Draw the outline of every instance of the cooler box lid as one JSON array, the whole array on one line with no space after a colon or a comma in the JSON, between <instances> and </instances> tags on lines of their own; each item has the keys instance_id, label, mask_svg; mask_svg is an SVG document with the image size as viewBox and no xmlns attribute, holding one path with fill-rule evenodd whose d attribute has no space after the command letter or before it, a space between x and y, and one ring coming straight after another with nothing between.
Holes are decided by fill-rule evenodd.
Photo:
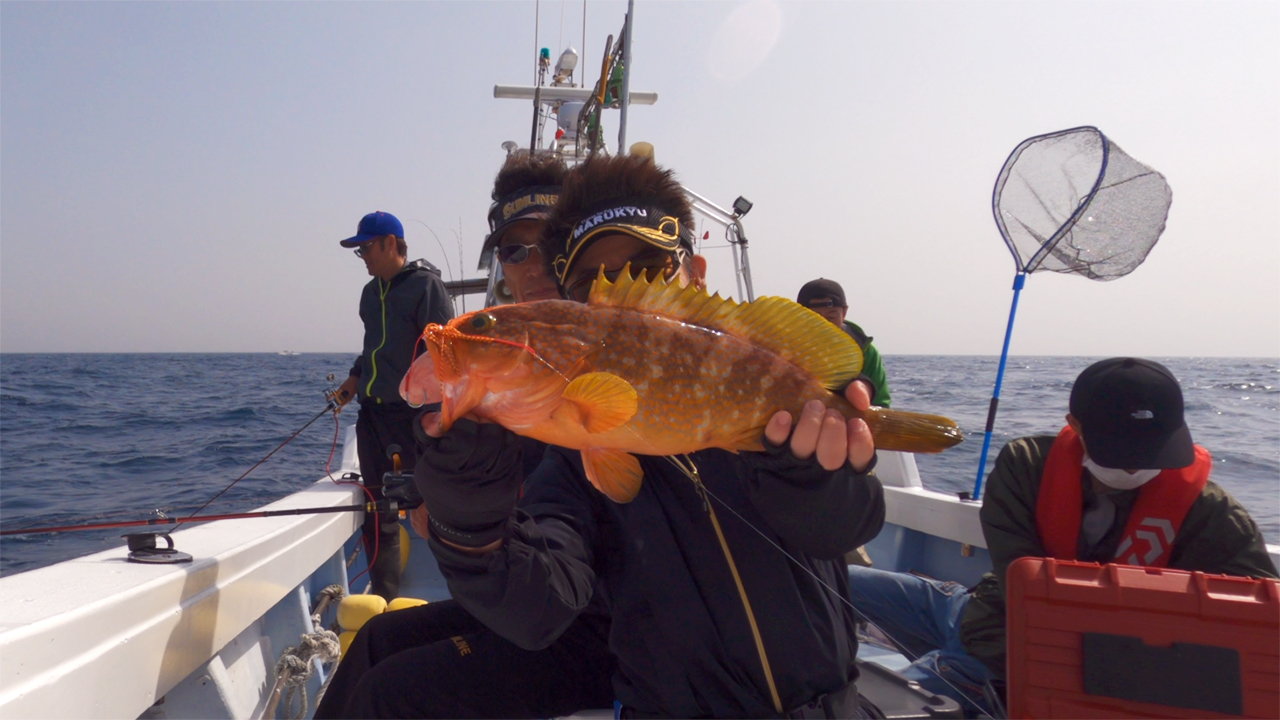
<instances>
[{"instance_id":1,"label":"cooler box lid","mask_svg":"<svg viewBox=\"0 0 1280 720\"><path fill-rule=\"evenodd\" d=\"M1025 557L1013 562L1007 574L1008 710L1011 718L1159 717L1163 718L1280 717L1280 582L1173 570Z\"/></svg>"}]
</instances>

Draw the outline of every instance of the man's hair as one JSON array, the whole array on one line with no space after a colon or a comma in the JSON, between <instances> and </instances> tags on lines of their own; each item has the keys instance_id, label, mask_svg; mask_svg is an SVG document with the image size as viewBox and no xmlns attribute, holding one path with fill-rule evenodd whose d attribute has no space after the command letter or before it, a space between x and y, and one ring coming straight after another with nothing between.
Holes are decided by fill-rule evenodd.
<instances>
[{"instance_id":1,"label":"man's hair","mask_svg":"<svg viewBox=\"0 0 1280 720\"><path fill-rule=\"evenodd\" d=\"M622 200L631 201L638 205L650 205L660 208L668 215L677 219L683 233L691 233L694 227L693 212L688 200L673 171L659 167L652 159L642 156L600 156L596 155L573 169L565 176L559 201L545 225L542 238L543 256L549 259L564 251L564 243L575 225L589 214Z\"/></svg>"},{"instance_id":2,"label":"man's hair","mask_svg":"<svg viewBox=\"0 0 1280 720\"><path fill-rule=\"evenodd\" d=\"M517 150L508 156L495 178L491 199L495 202L500 202L512 194L524 188L543 186L557 186L562 184L569 170L559 155L551 153L531 153L526 150Z\"/></svg>"},{"instance_id":3,"label":"man's hair","mask_svg":"<svg viewBox=\"0 0 1280 720\"><path fill-rule=\"evenodd\" d=\"M407 257L407 244L404 238L400 237L396 237L396 247L398 254L402 257Z\"/></svg>"}]
</instances>

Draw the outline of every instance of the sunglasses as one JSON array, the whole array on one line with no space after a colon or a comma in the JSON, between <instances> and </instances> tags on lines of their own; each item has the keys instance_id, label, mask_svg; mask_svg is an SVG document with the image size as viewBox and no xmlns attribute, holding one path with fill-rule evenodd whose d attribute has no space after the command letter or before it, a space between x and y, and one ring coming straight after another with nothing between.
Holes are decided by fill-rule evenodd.
<instances>
[{"instance_id":1,"label":"sunglasses","mask_svg":"<svg viewBox=\"0 0 1280 720\"><path fill-rule=\"evenodd\" d=\"M498 248L497 255L500 262L505 265L517 265L526 261L530 256L532 252L538 250L538 244L525 245L521 244L510 244Z\"/></svg>"},{"instance_id":2,"label":"sunglasses","mask_svg":"<svg viewBox=\"0 0 1280 720\"><path fill-rule=\"evenodd\" d=\"M680 252L655 249L639 255L629 261L632 279L636 279L642 271L649 282L653 282L661 274L668 280L678 272L681 264ZM583 276L565 288L565 297L578 302L587 302L592 285L599 275L592 273ZM603 271L603 274L608 281L615 283L623 268Z\"/></svg>"},{"instance_id":3,"label":"sunglasses","mask_svg":"<svg viewBox=\"0 0 1280 720\"><path fill-rule=\"evenodd\" d=\"M381 238L375 238L355 248L353 252L358 258L363 258L371 252L374 244L376 243L380 243Z\"/></svg>"}]
</instances>

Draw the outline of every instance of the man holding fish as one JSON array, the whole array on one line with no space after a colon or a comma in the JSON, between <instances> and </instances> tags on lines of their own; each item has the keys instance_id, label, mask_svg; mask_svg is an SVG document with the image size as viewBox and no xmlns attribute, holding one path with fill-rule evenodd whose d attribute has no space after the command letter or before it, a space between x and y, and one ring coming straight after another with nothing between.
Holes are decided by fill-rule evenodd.
<instances>
[{"instance_id":1,"label":"man holding fish","mask_svg":"<svg viewBox=\"0 0 1280 720\"><path fill-rule=\"evenodd\" d=\"M474 718L522 716L553 717L592 707L607 707L614 702L610 680L616 664L608 648L609 619L602 599L593 602L551 646L534 651L522 649L488 629L453 599L376 615L362 628L344 656L317 709L315 718L358 717ZM557 155L531 155L524 151L510 154L494 180L489 230L481 254L481 268L498 261L507 292L517 303L560 298L559 290L538 248L542 227L556 200L567 168ZM519 439L524 475L539 464L546 445L523 436ZM409 516L420 535L429 536L421 508Z\"/></svg>"},{"instance_id":2,"label":"man holding fish","mask_svg":"<svg viewBox=\"0 0 1280 720\"><path fill-rule=\"evenodd\" d=\"M871 408L869 383L854 381L862 362L857 345L843 332L792 302L775 298L742 305L703 292L706 259L692 253L692 213L675 178L646 158L594 158L570 172L540 247L567 299L482 310L424 332L429 350L402 383L401 392L413 405L442 401L442 411L423 414L416 477L429 517L430 544L455 598L487 626L521 647L538 650L555 642L599 593L613 617L609 645L619 664L612 683L624 717L857 716L854 614L848 603L844 553L876 536L884 520L883 491L871 471L877 445L938 450L960 440L949 420ZM553 444L526 482L520 469L520 442L512 431Z\"/></svg>"}]
</instances>

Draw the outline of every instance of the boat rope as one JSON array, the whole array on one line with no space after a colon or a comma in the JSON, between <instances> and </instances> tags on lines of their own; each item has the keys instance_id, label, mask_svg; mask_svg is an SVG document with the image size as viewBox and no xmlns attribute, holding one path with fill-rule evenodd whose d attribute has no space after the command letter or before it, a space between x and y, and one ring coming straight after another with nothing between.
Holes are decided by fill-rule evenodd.
<instances>
[{"instance_id":1,"label":"boat rope","mask_svg":"<svg viewBox=\"0 0 1280 720\"><path fill-rule=\"evenodd\" d=\"M330 584L319 593L316 607L311 616L313 631L302 635L300 645L284 649L274 668L276 678L270 696L260 720L275 718L277 706L283 694L286 714L294 720L300 720L306 716L309 706L306 688L315 666L312 661L318 659L321 664L338 660L340 656L340 643L336 634L322 626L322 615L328 606L346 596L346 590L341 584ZM297 711L291 711L296 701Z\"/></svg>"}]
</instances>

